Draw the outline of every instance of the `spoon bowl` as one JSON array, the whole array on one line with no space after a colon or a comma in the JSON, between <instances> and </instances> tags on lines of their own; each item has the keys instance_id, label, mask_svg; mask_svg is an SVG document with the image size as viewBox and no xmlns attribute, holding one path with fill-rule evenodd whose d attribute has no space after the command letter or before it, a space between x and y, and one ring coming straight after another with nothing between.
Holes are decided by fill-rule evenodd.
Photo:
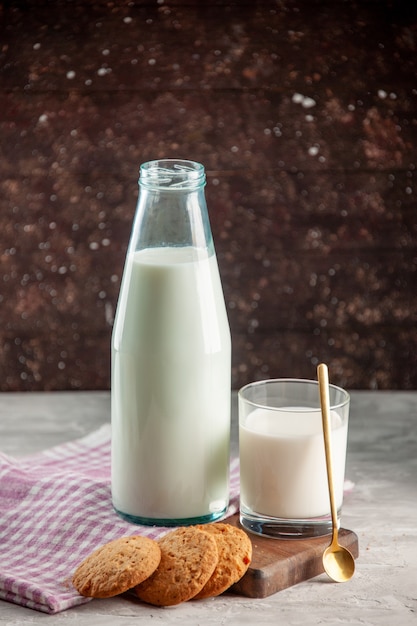
<instances>
[{"instance_id":1,"label":"spoon bowl","mask_svg":"<svg viewBox=\"0 0 417 626\"><path fill-rule=\"evenodd\" d=\"M329 392L328 367L324 364L319 364L317 369L319 388L322 417L325 452L332 523L332 539L330 544L323 554L322 560L324 569L328 576L335 582L346 582L353 576L355 569L355 561L353 556L349 550L339 544L338 537L338 530L337 513L334 492L333 469L331 441L330 409Z\"/></svg>"},{"instance_id":2,"label":"spoon bowl","mask_svg":"<svg viewBox=\"0 0 417 626\"><path fill-rule=\"evenodd\" d=\"M328 576L335 582L346 582L353 576L355 569L355 563L354 558L348 549L337 543L337 537L336 540L336 544L330 544L328 548L324 551L322 559L324 568Z\"/></svg>"}]
</instances>

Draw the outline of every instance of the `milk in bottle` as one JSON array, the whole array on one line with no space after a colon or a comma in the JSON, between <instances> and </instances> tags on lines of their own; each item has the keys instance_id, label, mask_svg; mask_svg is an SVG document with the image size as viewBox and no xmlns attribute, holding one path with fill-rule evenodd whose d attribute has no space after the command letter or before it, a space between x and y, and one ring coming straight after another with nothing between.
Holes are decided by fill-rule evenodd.
<instances>
[{"instance_id":1,"label":"milk in bottle","mask_svg":"<svg viewBox=\"0 0 417 626\"><path fill-rule=\"evenodd\" d=\"M231 352L230 333L218 267L203 192L205 178L203 166L192 162L167 160L147 163L141 166L141 191L122 281L112 338L112 493L114 507L124 517L140 524L179 525L215 520L227 509L229 488L228 483L230 425Z\"/></svg>"}]
</instances>

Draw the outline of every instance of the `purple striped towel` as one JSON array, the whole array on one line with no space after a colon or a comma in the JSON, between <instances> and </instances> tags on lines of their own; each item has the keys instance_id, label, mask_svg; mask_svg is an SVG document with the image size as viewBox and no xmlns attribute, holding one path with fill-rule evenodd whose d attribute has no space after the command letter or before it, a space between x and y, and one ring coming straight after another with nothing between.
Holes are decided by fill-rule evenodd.
<instances>
[{"instance_id":1,"label":"purple striped towel","mask_svg":"<svg viewBox=\"0 0 417 626\"><path fill-rule=\"evenodd\" d=\"M168 529L135 525L122 520L112 509L110 486L110 426L106 425L84 438L58 446L32 456L19 459L0 454L0 598L27 607L52 614L89 601L75 590L71 583L72 575L79 563L96 548L118 536L142 534L155 539L166 533ZM238 459L234 458L231 463L230 502L225 518L237 512L239 496L239 470Z\"/></svg>"}]
</instances>

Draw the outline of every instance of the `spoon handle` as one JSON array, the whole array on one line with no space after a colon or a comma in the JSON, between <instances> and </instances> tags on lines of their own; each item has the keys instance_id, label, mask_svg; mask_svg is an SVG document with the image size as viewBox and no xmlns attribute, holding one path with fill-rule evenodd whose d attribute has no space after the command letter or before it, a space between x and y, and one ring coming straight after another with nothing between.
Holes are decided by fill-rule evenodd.
<instances>
[{"instance_id":1,"label":"spoon handle","mask_svg":"<svg viewBox=\"0 0 417 626\"><path fill-rule=\"evenodd\" d=\"M338 534L337 519L337 511L335 501L334 490L333 467L332 453L331 434L330 405L329 392L329 382L327 365L323 364L319 364L317 368L317 373L318 377L323 429L324 442L329 494L333 531L332 542L337 541Z\"/></svg>"}]
</instances>

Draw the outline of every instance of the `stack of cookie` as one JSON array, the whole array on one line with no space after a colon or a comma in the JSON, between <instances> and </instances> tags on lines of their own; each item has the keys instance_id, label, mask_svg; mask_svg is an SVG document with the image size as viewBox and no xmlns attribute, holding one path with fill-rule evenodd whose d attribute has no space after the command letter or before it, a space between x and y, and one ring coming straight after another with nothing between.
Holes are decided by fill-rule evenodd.
<instances>
[{"instance_id":1,"label":"stack of cookie","mask_svg":"<svg viewBox=\"0 0 417 626\"><path fill-rule=\"evenodd\" d=\"M252 554L252 544L245 532L227 523L211 524L177 528L156 541L143 536L130 536L117 539L97 549L80 564L73 576L73 584L80 594L90 597L107 598L131 590L143 601L156 606L172 606L191 599L202 599L216 596L224 592L244 575L250 565Z\"/></svg>"}]
</instances>

